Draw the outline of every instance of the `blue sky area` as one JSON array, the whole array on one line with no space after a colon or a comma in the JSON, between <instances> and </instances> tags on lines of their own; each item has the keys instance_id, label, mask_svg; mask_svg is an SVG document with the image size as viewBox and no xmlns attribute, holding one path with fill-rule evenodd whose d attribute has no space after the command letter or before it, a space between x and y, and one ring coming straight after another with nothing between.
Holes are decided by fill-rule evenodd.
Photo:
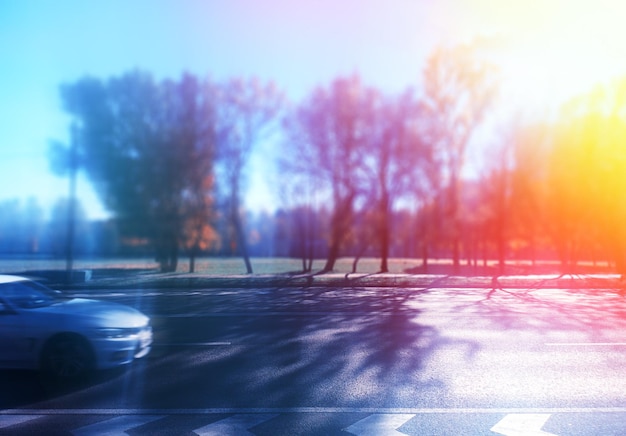
<instances>
[{"instance_id":1,"label":"blue sky area","mask_svg":"<svg viewBox=\"0 0 626 436\"><path fill-rule=\"evenodd\" d=\"M255 76L276 82L293 101L303 97L317 85L325 84L337 76L358 72L366 83L392 93L418 84L426 57L437 45L480 41L502 67L509 102L530 107L579 93L592 83L625 73L626 40L621 19L626 11L619 1L411 0L197 0L49 0L0 0L0 199L36 197L45 208L67 194L67 181L49 173L46 150L50 140L67 141L70 120L60 107L59 85L89 75L105 78L137 68L152 72L157 78L177 77L184 71L220 79L236 76ZM268 170L258 155L248 170L254 189L247 198L249 208L270 210L277 204L265 184ZM79 180L79 194L90 218L107 216L85 178Z\"/></svg>"}]
</instances>

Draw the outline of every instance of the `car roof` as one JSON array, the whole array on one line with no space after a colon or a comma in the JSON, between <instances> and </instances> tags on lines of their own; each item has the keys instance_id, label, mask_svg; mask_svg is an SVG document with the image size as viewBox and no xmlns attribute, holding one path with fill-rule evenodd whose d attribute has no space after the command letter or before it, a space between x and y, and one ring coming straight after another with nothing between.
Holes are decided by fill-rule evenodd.
<instances>
[{"instance_id":1,"label":"car roof","mask_svg":"<svg viewBox=\"0 0 626 436\"><path fill-rule=\"evenodd\" d=\"M24 281L28 280L27 278L19 276L13 275L6 275L0 274L0 284L20 281Z\"/></svg>"}]
</instances>

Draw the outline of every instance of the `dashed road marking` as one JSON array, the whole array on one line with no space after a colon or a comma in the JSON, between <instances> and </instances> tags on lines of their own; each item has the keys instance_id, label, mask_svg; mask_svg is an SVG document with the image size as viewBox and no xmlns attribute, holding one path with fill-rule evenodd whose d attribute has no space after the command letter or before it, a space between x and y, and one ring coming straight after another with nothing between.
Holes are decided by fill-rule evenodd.
<instances>
[{"instance_id":1,"label":"dashed road marking","mask_svg":"<svg viewBox=\"0 0 626 436\"><path fill-rule=\"evenodd\" d=\"M565 346L563 347L570 346L574 347L581 346L595 347L614 346L626 346L626 342L572 342L570 343L565 342L561 343L545 343L546 346Z\"/></svg>"},{"instance_id":2,"label":"dashed road marking","mask_svg":"<svg viewBox=\"0 0 626 436\"><path fill-rule=\"evenodd\" d=\"M200 347L223 346L227 346L232 345L232 342L227 342L224 341L220 342L205 342L183 343L153 343L152 346L155 347Z\"/></svg>"}]
</instances>

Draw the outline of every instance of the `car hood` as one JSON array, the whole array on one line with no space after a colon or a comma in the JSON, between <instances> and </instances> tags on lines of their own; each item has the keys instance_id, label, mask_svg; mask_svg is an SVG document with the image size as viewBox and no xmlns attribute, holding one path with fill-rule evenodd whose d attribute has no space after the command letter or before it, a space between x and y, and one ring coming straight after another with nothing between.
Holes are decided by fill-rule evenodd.
<instances>
[{"instance_id":1,"label":"car hood","mask_svg":"<svg viewBox=\"0 0 626 436\"><path fill-rule=\"evenodd\" d=\"M99 327L112 328L128 328L145 326L149 320L147 316L135 309L125 305L111 302L80 298L75 298L70 300L64 301L45 307L35 309L37 312L55 317L69 316L73 318L80 318L86 323Z\"/></svg>"}]
</instances>

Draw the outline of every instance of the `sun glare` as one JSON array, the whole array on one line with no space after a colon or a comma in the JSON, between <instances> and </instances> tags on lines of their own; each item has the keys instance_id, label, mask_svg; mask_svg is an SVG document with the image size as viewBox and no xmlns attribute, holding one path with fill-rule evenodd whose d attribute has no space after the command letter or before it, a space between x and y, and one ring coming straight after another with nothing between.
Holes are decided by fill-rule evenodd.
<instances>
[{"instance_id":1,"label":"sun glare","mask_svg":"<svg viewBox=\"0 0 626 436\"><path fill-rule=\"evenodd\" d=\"M479 2L483 22L490 23L492 27L484 26L492 34L490 48L501 69L505 95L519 105L524 105L536 110L550 110L577 95L587 92L600 83L605 83L626 74L626 29L622 19L626 14L626 3L618 1L571 1L562 1L484 2Z\"/></svg>"}]
</instances>

